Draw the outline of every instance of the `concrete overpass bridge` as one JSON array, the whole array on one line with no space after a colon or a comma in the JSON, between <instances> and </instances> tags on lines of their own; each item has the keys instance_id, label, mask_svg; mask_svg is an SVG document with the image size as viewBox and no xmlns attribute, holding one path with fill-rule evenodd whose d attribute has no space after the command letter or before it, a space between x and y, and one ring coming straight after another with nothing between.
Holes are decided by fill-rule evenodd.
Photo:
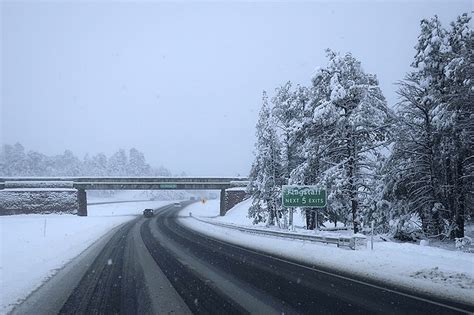
<instances>
[{"instance_id":1,"label":"concrete overpass bridge","mask_svg":"<svg viewBox=\"0 0 474 315\"><path fill-rule=\"evenodd\" d=\"M248 183L248 178L242 177L5 177L0 179L0 190L5 189L72 189L77 189L78 215L83 216L87 216L87 190L220 190L220 212L223 216L227 210L226 203L226 199L235 199L238 191L230 188L245 187Z\"/></svg>"}]
</instances>

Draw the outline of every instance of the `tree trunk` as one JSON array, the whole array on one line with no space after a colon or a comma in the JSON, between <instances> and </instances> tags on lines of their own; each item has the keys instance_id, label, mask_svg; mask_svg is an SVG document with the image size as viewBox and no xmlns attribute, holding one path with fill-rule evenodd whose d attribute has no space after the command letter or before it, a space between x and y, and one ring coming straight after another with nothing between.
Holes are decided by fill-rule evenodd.
<instances>
[{"instance_id":1,"label":"tree trunk","mask_svg":"<svg viewBox=\"0 0 474 315\"><path fill-rule=\"evenodd\" d=\"M356 185L354 183L354 158L350 156L349 161L349 165L348 170L349 174L349 187L350 195L349 193L351 204L351 208L353 225L354 233L358 233L359 231L359 225L358 210L357 189Z\"/></svg>"},{"instance_id":2,"label":"tree trunk","mask_svg":"<svg viewBox=\"0 0 474 315\"><path fill-rule=\"evenodd\" d=\"M266 226L268 227L272 225L274 225L274 210L271 204L268 204L268 212L269 212L268 216L268 220Z\"/></svg>"},{"instance_id":3,"label":"tree trunk","mask_svg":"<svg viewBox=\"0 0 474 315\"><path fill-rule=\"evenodd\" d=\"M353 225L354 233L358 233L359 231L359 224L357 214L358 203L354 196L353 198L351 195L351 205L353 221Z\"/></svg>"},{"instance_id":4,"label":"tree trunk","mask_svg":"<svg viewBox=\"0 0 474 315\"><path fill-rule=\"evenodd\" d=\"M306 225L308 230L314 230L315 228L315 211L312 209L306 209Z\"/></svg>"},{"instance_id":5,"label":"tree trunk","mask_svg":"<svg viewBox=\"0 0 474 315\"><path fill-rule=\"evenodd\" d=\"M311 217L310 210L308 209L305 210L306 222L306 227L308 230L311 229L311 225L312 225L311 221Z\"/></svg>"},{"instance_id":6,"label":"tree trunk","mask_svg":"<svg viewBox=\"0 0 474 315\"><path fill-rule=\"evenodd\" d=\"M351 208L354 234L359 232L358 205L357 194L357 189L355 181L356 173L356 146L355 148L356 141L353 131L349 129L347 136L347 142L348 157L349 157L347 174L349 183L349 188L348 186L350 200L351 204Z\"/></svg>"},{"instance_id":7,"label":"tree trunk","mask_svg":"<svg viewBox=\"0 0 474 315\"><path fill-rule=\"evenodd\" d=\"M276 227L277 225L278 227L279 228L283 227L281 226L280 217L280 212L275 209L274 210L274 215L276 223Z\"/></svg>"},{"instance_id":8,"label":"tree trunk","mask_svg":"<svg viewBox=\"0 0 474 315\"><path fill-rule=\"evenodd\" d=\"M453 174L454 168L453 170L451 159L449 155L445 158L445 170L446 174L445 181L445 202L447 206L449 215L449 220L456 222L457 212L455 203L456 195L454 191ZM441 234L442 230L441 223L438 216L436 223L438 234Z\"/></svg>"},{"instance_id":9,"label":"tree trunk","mask_svg":"<svg viewBox=\"0 0 474 315\"><path fill-rule=\"evenodd\" d=\"M455 191L457 198L456 202L455 221L456 226L455 233L455 237L460 238L464 237L464 229L465 207L465 199L463 185L463 177L464 173L463 168L462 155L458 156L456 167L456 176L457 174L456 183L456 187Z\"/></svg>"}]
</instances>

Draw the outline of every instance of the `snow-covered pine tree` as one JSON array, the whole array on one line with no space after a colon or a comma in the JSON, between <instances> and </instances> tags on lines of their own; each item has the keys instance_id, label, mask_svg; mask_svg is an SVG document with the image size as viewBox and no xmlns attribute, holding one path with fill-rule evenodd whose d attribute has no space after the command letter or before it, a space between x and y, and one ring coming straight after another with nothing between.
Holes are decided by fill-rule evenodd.
<instances>
[{"instance_id":1,"label":"snow-covered pine tree","mask_svg":"<svg viewBox=\"0 0 474 315\"><path fill-rule=\"evenodd\" d=\"M120 149L110 157L108 161L107 172L109 176L125 176L127 173L127 155L125 151L126 150Z\"/></svg>"},{"instance_id":2,"label":"snow-covered pine tree","mask_svg":"<svg viewBox=\"0 0 474 315\"><path fill-rule=\"evenodd\" d=\"M146 163L145 158L143 153L134 148L133 148L129 150L129 159L127 167L127 175L134 176L145 176L149 174L150 172L150 166Z\"/></svg>"},{"instance_id":3,"label":"snow-covered pine tree","mask_svg":"<svg viewBox=\"0 0 474 315\"><path fill-rule=\"evenodd\" d=\"M93 176L94 174L92 173L93 165L93 160L88 153L86 153L81 164L81 175L86 176Z\"/></svg>"},{"instance_id":4,"label":"snow-covered pine tree","mask_svg":"<svg viewBox=\"0 0 474 315\"><path fill-rule=\"evenodd\" d=\"M374 221L375 233L380 234L389 232L390 222L396 219L391 207L393 204L386 199L387 187L385 184L388 163L386 162L387 158L385 155L390 151L386 150L377 152L375 162L375 171L373 175L373 179L370 181L371 185L370 189L371 193L367 197L367 208L364 217L364 224L369 224ZM390 134L389 139L393 137Z\"/></svg>"},{"instance_id":5,"label":"snow-covered pine tree","mask_svg":"<svg viewBox=\"0 0 474 315\"><path fill-rule=\"evenodd\" d=\"M300 182L301 178L293 174L300 165L304 163L306 154L304 150L305 138L306 134L305 133L304 123L306 120L305 114L306 112L306 108L310 102L311 96L311 90L304 86L298 84L296 88L293 92L291 107L291 110L294 114L290 124L289 135L291 146L293 150L291 156L291 161L289 169L290 170L289 179L284 183L293 184L300 184L304 182ZM306 208L301 212L306 218L307 227L311 228L315 228L315 210ZM288 224L293 225L292 221Z\"/></svg>"},{"instance_id":6,"label":"snow-covered pine tree","mask_svg":"<svg viewBox=\"0 0 474 315\"><path fill-rule=\"evenodd\" d=\"M26 171L28 170L24 146L19 143L12 145L5 144L2 148L3 164L2 162L3 167L0 171L3 176L21 176L27 175Z\"/></svg>"},{"instance_id":7,"label":"snow-covered pine tree","mask_svg":"<svg viewBox=\"0 0 474 315\"><path fill-rule=\"evenodd\" d=\"M444 186L443 195L444 203L449 210L449 216L451 223L451 227L447 232L450 237L464 237L464 219L469 209L473 209L474 189L474 115L473 96L474 90L472 77L474 73L473 34L470 24L471 17L464 13L451 23L451 27L446 34L448 48L440 54L445 60L442 97L436 108L434 120L441 134L441 143L440 160L444 162L443 172L441 175L444 180Z\"/></svg>"},{"instance_id":8,"label":"snow-covered pine tree","mask_svg":"<svg viewBox=\"0 0 474 315\"><path fill-rule=\"evenodd\" d=\"M399 83L400 87L398 91L401 100L398 106L398 120L395 127L397 131L392 153L388 162L391 166L387 176L387 186L393 189L389 194L391 200L396 202L399 208L411 209L405 214L417 213L421 220L423 231L432 235L441 233L441 225L439 212L432 212L435 204L439 204L440 186L438 174L439 170L436 166L436 157L435 146L438 140L435 128L433 124L433 113L434 105L427 93L416 76L411 74L403 81Z\"/></svg>"},{"instance_id":9,"label":"snow-covered pine tree","mask_svg":"<svg viewBox=\"0 0 474 315\"><path fill-rule=\"evenodd\" d=\"M273 105L272 114L275 119L276 125L278 128L278 134L280 135L282 147L282 169L281 174L283 178L283 182L287 183L291 171L292 155L293 151L291 147L290 136L290 130L292 121L295 114L292 110L292 99L291 82L289 81L280 87L276 88L275 95L272 100Z\"/></svg>"},{"instance_id":10,"label":"snow-covered pine tree","mask_svg":"<svg viewBox=\"0 0 474 315\"><path fill-rule=\"evenodd\" d=\"M445 198L446 194L450 194L452 189L451 159L443 160L444 150L443 145L446 141L446 135L440 130L437 116L444 116L439 110L446 96L447 83L443 71L448 62L447 53L450 49L447 39L447 33L437 16L430 19L423 19L420 24L421 30L416 47L417 52L412 66L414 70L412 75L418 83L422 93L420 98L426 112L425 117L426 134L425 138L426 144L424 152L428 159L426 161L431 169L431 174L421 180L416 178L412 184L420 187L415 193L414 200L425 201L424 203L417 202L417 206L421 206L421 215L425 231L431 235L442 235L448 227L443 227L443 217L448 217L451 211L450 202ZM424 185L417 185L417 183L425 181ZM448 177L443 176L444 172Z\"/></svg>"},{"instance_id":11,"label":"snow-covered pine tree","mask_svg":"<svg viewBox=\"0 0 474 315\"><path fill-rule=\"evenodd\" d=\"M317 179L321 172L320 164L321 156L320 152L321 144L324 140L322 128L317 122L313 121L315 107L317 103L314 99L317 89L322 86L308 88L299 86L295 92L295 103L298 113L293 121L290 135L295 147L296 164L290 175L289 183L295 185L312 185L317 183ZM317 228L316 215L316 211L321 211L321 209L303 208L302 213L306 219L306 228L311 230Z\"/></svg>"},{"instance_id":12,"label":"snow-covered pine tree","mask_svg":"<svg viewBox=\"0 0 474 315\"><path fill-rule=\"evenodd\" d=\"M160 166L160 167L156 169L152 169L151 174L151 175L156 176L172 176L172 175L171 171L166 168L162 166Z\"/></svg>"},{"instance_id":13,"label":"snow-covered pine tree","mask_svg":"<svg viewBox=\"0 0 474 315\"><path fill-rule=\"evenodd\" d=\"M269 226L278 221L278 211L281 207L281 156L280 145L273 118L271 114L271 109L268 103L267 93L263 91L262 106L256 128L256 135L257 139L255 147L255 157L250 176L250 181L248 191L252 194L253 202L249 210L249 217L253 219L254 223L266 221Z\"/></svg>"},{"instance_id":14,"label":"snow-covered pine tree","mask_svg":"<svg viewBox=\"0 0 474 315\"><path fill-rule=\"evenodd\" d=\"M308 152L307 159L303 165L306 170L303 175L309 178L312 183L329 189L329 195L330 211L339 216L344 216L349 208L355 234L359 231L361 220L361 210L369 207L366 203L372 187L371 183L375 169L374 155L386 142L391 115L381 91L375 76L364 72L359 61L349 53L342 56L332 51L328 51L329 64L326 68L318 70L313 79L313 98L311 107L312 115L312 121L308 125L307 140L305 148Z\"/></svg>"},{"instance_id":15,"label":"snow-covered pine tree","mask_svg":"<svg viewBox=\"0 0 474 315\"><path fill-rule=\"evenodd\" d=\"M288 181L292 168L294 168L294 162L292 156L294 152L294 148L292 146L292 142L290 138L290 134L294 117L298 114L293 105L293 97L294 95L291 90L292 85L290 81L276 89L276 93L272 100L273 106L272 113L276 123L281 140L282 148L282 166L283 166L281 174L285 185Z\"/></svg>"},{"instance_id":16,"label":"snow-covered pine tree","mask_svg":"<svg viewBox=\"0 0 474 315\"><path fill-rule=\"evenodd\" d=\"M95 155L94 155L91 160L91 169L88 171L94 176L106 176L107 174L107 156L103 153L99 153Z\"/></svg>"},{"instance_id":17,"label":"snow-covered pine tree","mask_svg":"<svg viewBox=\"0 0 474 315\"><path fill-rule=\"evenodd\" d=\"M47 172L47 163L46 165L47 157L43 154L39 153L35 151L29 151L26 155L26 164L28 169L27 172L29 176L44 176Z\"/></svg>"},{"instance_id":18,"label":"snow-covered pine tree","mask_svg":"<svg viewBox=\"0 0 474 315\"><path fill-rule=\"evenodd\" d=\"M76 176L80 175L81 171L81 161L74 155L72 151L66 149L63 154L55 157L55 161L53 165L57 174L61 176Z\"/></svg>"},{"instance_id":19,"label":"snow-covered pine tree","mask_svg":"<svg viewBox=\"0 0 474 315\"><path fill-rule=\"evenodd\" d=\"M389 163L394 167L388 177L388 186L394 188L389 194L399 207L407 209L418 214L421 220L424 233L429 236L463 236L465 204L472 201L472 185L468 179L472 174L470 157L472 157L472 84L469 74L472 69L472 48L472 32L469 28L469 18L463 14L452 26L450 33L443 29L437 17L421 21L421 31L416 48L417 52L412 66L414 70L400 84L399 93L401 97L398 112L397 137Z\"/></svg>"},{"instance_id":20,"label":"snow-covered pine tree","mask_svg":"<svg viewBox=\"0 0 474 315\"><path fill-rule=\"evenodd\" d=\"M281 140L281 159L282 166L280 182L284 185L289 184L290 175L293 170L297 166L301 159L298 154L297 150L298 144L296 140L294 130L300 121L304 106L307 101L307 91L305 87L297 86L296 90L292 91L292 85L289 80L286 84L276 89L276 93L272 100L273 104L273 108L272 113L275 119L278 135ZM293 225L292 216L289 217L289 222L287 219L288 212L286 208L281 210L285 220L285 224Z\"/></svg>"}]
</instances>

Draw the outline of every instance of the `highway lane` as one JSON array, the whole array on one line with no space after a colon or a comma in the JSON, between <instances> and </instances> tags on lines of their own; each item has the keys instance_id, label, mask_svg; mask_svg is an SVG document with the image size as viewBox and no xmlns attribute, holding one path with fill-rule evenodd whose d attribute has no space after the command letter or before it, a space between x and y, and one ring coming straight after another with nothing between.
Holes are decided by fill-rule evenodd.
<instances>
[{"instance_id":1,"label":"highway lane","mask_svg":"<svg viewBox=\"0 0 474 315\"><path fill-rule=\"evenodd\" d=\"M181 207L167 206L159 209L153 218L147 219L139 217L116 230L86 257L75 263L84 269L81 275L74 276L73 270L69 270L66 276L59 274L57 283L37 292L35 296L14 311L20 313L49 314L53 313L70 314L232 314L318 314L362 313L367 314L457 314L474 310L460 305L449 304L445 301L435 301L430 298L413 296L408 292L403 293L391 288L382 288L363 279L352 279L329 270L323 270L210 238L181 226L177 214ZM54 291L58 287L63 289Z\"/></svg>"},{"instance_id":2,"label":"highway lane","mask_svg":"<svg viewBox=\"0 0 474 315\"><path fill-rule=\"evenodd\" d=\"M227 290L218 282L208 281L212 276L211 272L224 277L229 281L257 296L261 303L265 303L279 313L360 313L392 313L407 314L434 313L438 314L461 313L465 309L472 312L472 308L467 309L460 305L445 305L447 301L437 301L390 289L381 288L379 284L373 285L364 279L350 279L332 271L322 270L296 262L216 240L190 230L180 225L174 210L165 210L147 224L157 240L161 239L162 246L170 249L183 263L194 267L197 275L202 279L201 287L205 287L209 282L229 298L238 303L235 292ZM199 269L196 262L203 262L213 268L205 273ZM142 226L142 236L147 233L147 226ZM153 257L160 265L160 258ZM243 303L244 308L248 309L248 305ZM179 256L180 251L187 254ZM195 297L199 295L197 290Z\"/></svg>"}]
</instances>

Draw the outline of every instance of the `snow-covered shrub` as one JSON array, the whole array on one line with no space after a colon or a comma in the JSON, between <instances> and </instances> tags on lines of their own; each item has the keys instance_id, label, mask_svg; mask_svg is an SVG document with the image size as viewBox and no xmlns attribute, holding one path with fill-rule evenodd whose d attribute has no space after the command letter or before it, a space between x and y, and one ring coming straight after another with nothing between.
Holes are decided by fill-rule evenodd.
<instances>
[{"instance_id":1,"label":"snow-covered shrub","mask_svg":"<svg viewBox=\"0 0 474 315\"><path fill-rule=\"evenodd\" d=\"M421 240L420 242L420 246L429 246L429 240Z\"/></svg>"},{"instance_id":2,"label":"snow-covered shrub","mask_svg":"<svg viewBox=\"0 0 474 315\"><path fill-rule=\"evenodd\" d=\"M460 250L464 250L468 249L471 244L473 244L472 242L472 238L468 236L465 236L461 238L455 238L455 244L456 248Z\"/></svg>"},{"instance_id":3,"label":"snow-covered shrub","mask_svg":"<svg viewBox=\"0 0 474 315\"><path fill-rule=\"evenodd\" d=\"M413 215L407 214L409 215L403 215L398 218L390 220L389 224L390 226L390 236L396 239L403 241L417 241L423 236L423 232L419 223L419 219L417 215Z\"/></svg>"}]
</instances>

